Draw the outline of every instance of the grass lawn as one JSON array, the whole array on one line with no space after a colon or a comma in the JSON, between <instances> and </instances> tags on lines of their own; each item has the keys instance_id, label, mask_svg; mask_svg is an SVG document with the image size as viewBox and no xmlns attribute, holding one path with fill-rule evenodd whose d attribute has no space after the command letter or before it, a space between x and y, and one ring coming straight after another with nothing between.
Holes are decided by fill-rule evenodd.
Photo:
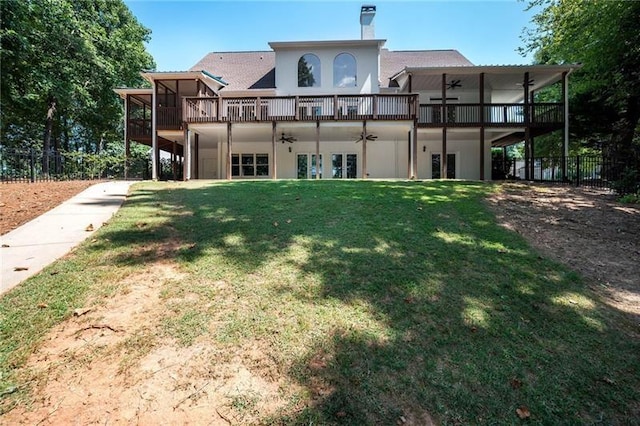
<instances>
[{"instance_id":1,"label":"grass lawn","mask_svg":"<svg viewBox=\"0 0 640 426\"><path fill-rule=\"evenodd\" d=\"M0 299L0 390L4 412L29 397L34 379L25 368L28 358L53 326L70 317L74 308L99 301L103 303L127 293L126 278L155 263L176 265L180 277L165 281L157 292L163 315L130 335L118 358L121 374L134 370L141 359L163 344L185 349L199 344L216 350L207 374L216 376L215 365L231 355L244 359L252 372L272 384L281 403L271 410L260 410L261 404L274 396L257 392L230 396L228 403L240 423L307 424L425 424L429 419L442 424L509 423L583 423L632 424L640 414L640 347L637 326L630 318L601 303L575 273L538 255L516 234L497 226L482 201L493 185L464 182L300 181L147 183L138 184L115 218L77 251ZM249 362L257 350L261 355L260 362Z\"/></svg>"}]
</instances>

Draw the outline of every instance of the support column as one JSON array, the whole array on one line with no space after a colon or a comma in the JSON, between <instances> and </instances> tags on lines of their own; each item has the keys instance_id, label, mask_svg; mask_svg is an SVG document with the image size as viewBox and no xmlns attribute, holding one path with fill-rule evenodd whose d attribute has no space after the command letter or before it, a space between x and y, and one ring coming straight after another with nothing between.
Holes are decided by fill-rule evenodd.
<instances>
[{"instance_id":1,"label":"support column","mask_svg":"<svg viewBox=\"0 0 640 426\"><path fill-rule=\"evenodd\" d=\"M124 145L125 149L124 168L124 179L127 180L128 178L129 161L130 155L130 148L128 134L128 123L130 114L129 113L129 99L130 95L125 95L124 102Z\"/></svg>"},{"instance_id":2,"label":"support column","mask_svg":"<svg viewBox=\"0 0 640 426\"><path fill-rule=\"evenodd\" d=\"M177 179L177 141L174 140L172 144L171 165L172 163L173 180L176 181Z\"/></svg>"},{"instance_id":3,"label":"support column","mask_svg":"<svg viewBox=\"0 0 640 426\"><path fill-rule=\"evenodd\" d=\"M191 179L192 161L191 149L192 143L192 132L186 128L185 132L186 136L185 140L185 144L183 148L183 156L184 160L183 169L183 180L187 181Z\"/></svg>"},{"instance_id":4,"label":"support column","mask_svg":"<svg viewBox=\"0 0 640 426\"><path fill-rule=\"evenodd\" d=\"M199 135L197 132L194 136L194 149L195 153L194 157L194 170L194 176L195 180L200 178L199 173Z\"/></svg>"},{"instance_id":5,"label":"support column","mask_svg":"<svg viewBox=\"0 0 640 426\"><path fill-rule=\"evenodd\" d=\"M564 119L563 134L562 166L562 179L564 183L568 180L567 165L567 159L569 155L569 110L568 87L568 73L564 72L562 75L562 88L563 110Z\"/></svg>"},{"instance_id":6,"label":"support column","mask_svg":"<svg viewBox=\"0 0 640 426\"><path fill-rule=\"evenodd\" d=\"M157 84L155 80L153 81L152 100L151 118L152 126L152 168L152 180L158 180L158 168L159 164L158 151L157 128L156 118L157 116Z\"/></svg>"},{"instance_id":7,"label":"support column","mask_svg":"<svg viewBox=\"0 0 640 426\"><path fill-rule=\"evenodd\" d=\"M441 165L441 179L447 179L447 117L446 94L446 74L443 73L442 78L442 85L441 89L442 101L442 115L441 119L443 127L442 132L442 142Z\"/></svg>"},{"instance_id":8,"label":"support column","mask_svg":"<svg viewBox=\"0 0 640 426\"><path fill-rule=\"evenodd\" d=\"M412 131L408 131L407 138L407 152L408 156L407 171L407 178L410 179L414 176L413 171L412 150L413 152L413 140Z\"/></svg>"},{"instance_id":9,"label":"support column","mask_svg":"<svg viewBox=\"0 0 640 426\"><path fill-rule=\"evenodd\" d=\"M182 180L187 182L188 178L188 174L187 170L188 158L187 158L189 146L189 132L188 127L185 127L183 131L184 135L183 146L182 165L183 171L183 176Z\"/></svg>"},{"instance_id":10,"label":"support column","mask_svg":"<svg viewBox=\"0 0 640 426\"><path fill-rule=\"evenodd\" d=\"M484 98L485 96L484 87L484 73L480 73L479 78L479 99L480 109L479 113L480 123L480 153L479 157L480 169L480 180L483 181L486 179L485 172L485 114Z\"/></svg>"},{"instance_id":11,"label":"support column","mask_svg":"<svg viewBox=\"0 0 640 426\"><path fill-rule=\"evenodd\" d=\"M480 171L480 180L482 181L486 180L485 173L485 130L484 126L482 126L479 131L480 139L480 155L479 159Z\"/></svg>"},{"instance_id":12,"label":"support column","mask_svg":"<svg viewBox=\"0 0 640 426\"><path fill-rule=\"evenodd\" d=\"M363 155L362 164L362 179L366 179L367 177L367 152L366 147L367 149L367 136L366 121L367 120L363 121L362 144L363 142L362 149L362 157Z\"/></svg>"},{"instance_id":13,"label":"support column","mask_svg":"<svg viewBox=\"0 0 640 426\"><path fill-rule=\"evenodd\" d=\"M524 93L524 114L525 136L525 179L530 181L533 177L533 161L531 149L530 123L529 90L529 73L525 71L523 85Z\"/></svg>"},{"instance_id":14,"label":"support column","mask_svg":"<svg viewBox=\"0 0 640 426\"><path fill-rule=\"evenodd\" d=\"M277 138L276 131L276 123L274 120L272 123L272 179L277 179L277 159L276 138Z\"/></svg>"},{"instance_id":15,"label":"support column","mask_svg":"<svg viewBox=\"0 0 640 426\"><path fill-rule=\"evenodd\" d=\"M441 179L446 179L447 177L447 129L445 126L442 130L442 142L441 165Z\"/></svg>"},{"instance_id":16,"label":"support column","mask_svg":"<svg viewBox=\"0 0 640 426\"><path fill-rule=\"evenodd\" d=\"M321 170L320 151L320 122L316 120L316 174L315 179L320 179Z\"/></svg>"},{"instance_id":17,"label":"support column","mask_svg":"<svg viewBox=\"0 0 640 426\"><path fill-rule=\"evenodd\" d=\"M227 147L226 170L226 180L232 180L232 168L231 170L232 164L232 125L229 121L227 124Z\"/></svg>"},{"instance_id":18,"label":"support column","mask_svg":"<svg viewBox=\"0 0 640 426\"><path fill-rule=\"evenodd\" d=\"M418 179L418 150L417 146L418 144L417 119L413 120L411 152L412 150L412 172L411 176L415 179Z\"/></svg>"}]
</instances>

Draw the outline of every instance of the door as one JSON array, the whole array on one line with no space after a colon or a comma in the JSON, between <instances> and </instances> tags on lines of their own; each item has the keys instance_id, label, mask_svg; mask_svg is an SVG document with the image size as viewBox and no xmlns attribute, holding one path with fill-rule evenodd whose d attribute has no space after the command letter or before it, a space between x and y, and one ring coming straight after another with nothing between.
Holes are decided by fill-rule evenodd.
<instances>
[{"instance_id":1,"label":"door","mask_svg":"<svg viewBox=\"0 0 640 426\"><path fill-rule=\"evenodd\" d=\"M320 156L320 160L318 166L316 164L316 154L304 153L297 153L297 179L316 179L316 171L320 172L319 173L319 178L322 178L322 171L323 167L322 154Z\"/></svg>"},{"instance_id":2,"label":"door","mask_svg":"<svg viewBox=\"0 0 640 426\"><path fill-rule=\"evenodd\" d=\"M357 178L357 154L351 153L332 153L332 178L337 179L347 178L352 179Z\"/></svg>"},{"instance_id":3,"label":"door","mask_svg":"<svg viewBox=\"0 0 640 426\"><path fill-rule=\"evenodd\" d=\"M441 153L431 153L431 179L441 179ZM456 153L447 153L447 179L456 179Z\"/></svg>"},{"instance_id":4,"label":"door","mask_svg":"<svg viewBox=\"0 0 640 426\"><path fill-rule=\"evenodd\" d=\"M217 158L213 157L208 157L204 158L200 158L200 162L199 169L200 178L205 179L213 179L217 178Z\"/></svg>"}]
</instances>

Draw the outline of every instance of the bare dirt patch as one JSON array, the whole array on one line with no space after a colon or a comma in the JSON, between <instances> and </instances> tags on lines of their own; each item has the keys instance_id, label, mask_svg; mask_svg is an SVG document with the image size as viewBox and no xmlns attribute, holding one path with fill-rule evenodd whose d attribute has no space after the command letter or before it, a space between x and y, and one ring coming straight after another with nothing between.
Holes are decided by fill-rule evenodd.
<instances>
[{"instance_id":1,"label":"bare dirt patch","mask_svg":"<svg viewBox=\"0 0 640 426\"><path fill-rule=\"evenodd\" d=\"M597 292L601 294L610 305L620 310L640 317L640 206L618 203L614 195L608 192L574 187L513 183L506 183L501 186L501 190L493 195L488 203L502 225L521 234L544 255L557 260L581 274Z\"/></svg>"},{"instance_id":2,"label":"bare dirt patch","mask_svg":"<svg viewBox=\"0 0 640 426\"><path fill-rule=\"evenodd\" d=\"M0 184L0 236L35 218L57 206L92 185L99 181L53 181L51 182L19 183L6 183Z\"/></svg>"},{"instance_id":3,"label":"bare dirt patch","mask_svg":"<svg viewBox=\"0 0 640 426\"><path fill-rule=\"evenodd\" d=\"M2 416L2 422L13 424L204 424L212 425L251 424L289 404L278 377L274 377L271 362L258 347L230 351L208 337L202 336L191 345L185 346L162 333L164 319L171 315L170 307L177 302L196 304L202 302L196 294L172 295L170 287L188 276L173 263L164 261L148 264L142 271L127 277L117 284L117 294L107 300L97 300L89 306L77 310L78 314L53 329L40 347L29 359L25 373L34 385L33 399L23 402Z\"/></svg>"}]
</instances>

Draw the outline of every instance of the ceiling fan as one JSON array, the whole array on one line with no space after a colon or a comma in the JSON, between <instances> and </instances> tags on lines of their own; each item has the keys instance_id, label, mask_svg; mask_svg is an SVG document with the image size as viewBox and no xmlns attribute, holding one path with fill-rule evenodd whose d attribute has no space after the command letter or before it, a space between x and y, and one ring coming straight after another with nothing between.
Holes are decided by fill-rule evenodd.
<instances>
[{"instance_id":1,"label":"ceiling fan","mask_svg":"<svg viewBox=\"0 0 640 426\"><path fill-rule=\"evenodd\" d=\"M367 141L375 141L378 137L378 136L371 134L366 134L366 136L364 132L360 134L358 139L355 142L357 143L362 141L364 137Z\"/></svg>"},{"instance_id":2,"label":"ceiling fan","mask_svg":"<svg viewBox=\"0 0 640 426\"><path fill-rule=\"evenodd\" d=\"M530 87L534 85L536 79L530 78L527 83L528 86ZM524 86L524 82L520 83L517 83L517 85L522 86Z\"/></svg>"},{"instance_id":3,"label":"ceiling fan","mask_svg":"<svg viewBox=\"0 0 640 426\"><path fill-rule=\"evenodd\" d=\"M451 80L451 82L447 84L447 89L451 89L452 90L456 88L461 87L461 80L459 79L453 79L455 80Z\"/></svg>"},{"instance_id":4,"label":"ceiling fan","mask_svg":"<svg viewBox=\"0 0 640 426\"><path fill-rule=\"evenodd\" d=\"M284 144L285 142L292 143L298 140L292 136L286 136L284 132L283 131L282 135L279 140Z\"/></svg>"}]
</instances>

